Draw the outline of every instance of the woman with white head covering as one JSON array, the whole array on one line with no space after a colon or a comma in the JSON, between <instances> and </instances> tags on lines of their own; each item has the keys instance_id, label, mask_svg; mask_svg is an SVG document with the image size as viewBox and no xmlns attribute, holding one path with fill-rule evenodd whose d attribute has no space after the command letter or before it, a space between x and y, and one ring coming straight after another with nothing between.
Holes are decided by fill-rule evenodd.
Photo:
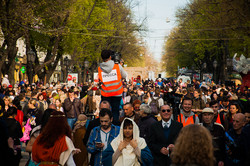
<instances>
[{"instance_id":1,"label":"woman with white head covering","mask_svg":"<svg viewBox=\"0 0 250 166\"><path fill-rule=\"evenodd\" d=\"M140 137L139 136L139 129L135 122L131 119L129 118L125 118L121 125L120 132L120 133L111 143L106 149L103 153L103 155L102 162L104 166L108 166L112 165L117 166L149 166L153 164L153 158L151 153L144 139Z\"/></svg>"}]
</instances>

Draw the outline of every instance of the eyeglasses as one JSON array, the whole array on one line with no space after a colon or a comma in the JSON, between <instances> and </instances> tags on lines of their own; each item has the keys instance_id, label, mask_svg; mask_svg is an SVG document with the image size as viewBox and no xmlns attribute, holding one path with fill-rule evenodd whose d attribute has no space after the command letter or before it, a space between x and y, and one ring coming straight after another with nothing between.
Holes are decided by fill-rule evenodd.
<instances>
[{"instance_id":1,"label":"eyeglasses","mask_svg":"<svg viewBox=\"0 0 250 166\"><path fill-rule=\"evenodd\" d=\"M164 108L163 110L160 111L164 113L167 111L167 112L171 112L171 110L169 109L165 110Z\"/></svg>"}]
</instances>

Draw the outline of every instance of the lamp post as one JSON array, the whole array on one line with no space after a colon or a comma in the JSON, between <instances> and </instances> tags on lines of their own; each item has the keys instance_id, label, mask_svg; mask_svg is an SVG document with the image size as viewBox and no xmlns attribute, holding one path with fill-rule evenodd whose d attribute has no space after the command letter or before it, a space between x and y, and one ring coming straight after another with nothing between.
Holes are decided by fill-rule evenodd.
<instances>
[{"instance_id":1,"label":"lamp post","mask_svg":"<svg viewBox=\"0 0 250 166\"><path fill-rule=\"evenodd\" d=\"M67 56L64 58L64 64L66 67L66 83L68 79L68 72L69 60Z\"/></svg>"},{"instance_id":2,"label":"lamp post","mask_svg":"<svg viewBox=\"0 0 250 166\"><path fill-rule=\"evenodd\" d=\"M230 74L232 70L231 71L233 64L231 63L233 63L231 58L227 58L227 80L229 80L228 74L229 75Z\"/></svg>"},{"instance_id":3,"label":"lamp post","mask_svg":"<svg viewBox=\"0 0 250 166\"><path fill-rule=\"evenodd\" d=\"M202 66L202 71L200 75L201 79L200 77L200 80L203 81L203 74L205 73L207 66L206 62L204 62Z\"/></svg>"},{"instance_id":4,"label":"lamp post","mask_svg":"<svg viewBox=\"0 0 250 166\"><path fill-rule=\"evenodd\" d=\"M214 71L213 76L215 83L217 83L216 78L216 72L217 66L218 64L216 60L213 61L213 66L214 70L212 71Z\"/></svg>"},{"instance_id":5,"label":"lamp post","mask_svg":"<svg viewBox=\"0 0 250 166\"><path fill-rule=\"evenodd\" d=\"M36 59L35 54L32 50L29 50L27 53L27 59L28 73L28 78L29 84L32 84L33 80L33 64L35 61L35 57Z\"/></svg>"},{"instance_id":6,"label":"lamp post","mask_svg":"<svg viewBox=\"0 0 250 166\"><path fill-rule=\"evenodd\" d=\"M83 82L86 82L86 79L88 82L87 78L88 76L87 71L88 66L89 68L89 61L85 60L84 63L84 71L85 69L84 73L86 74L86 78L85 76Z\"/></svg>"}]
</instances>

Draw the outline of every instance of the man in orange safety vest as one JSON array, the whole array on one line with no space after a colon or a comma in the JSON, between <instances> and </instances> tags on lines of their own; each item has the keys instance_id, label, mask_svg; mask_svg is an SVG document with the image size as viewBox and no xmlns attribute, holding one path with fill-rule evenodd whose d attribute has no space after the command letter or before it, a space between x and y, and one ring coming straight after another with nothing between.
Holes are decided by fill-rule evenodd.
<instances>
[{"instance_id":1,"label":"man in orange safety vest","mask_svg":"<svg viewBox=\"0 0 250 166\"><path fill-rule=\"evenodd\" d=\"M181 107L180 113L177 118L177 121L182 123L184 127L190 124L197 124L199 123L199 119L198 116L191 111L193 102L191 98L185 97L182 102Z\"/></svg>"},{"instance_id":2,"label":"man in orange safety vest","mask_svg":"<svg viewBox=\"0 0 250 166\"><path fill-rule=\"evenodd\" d=\"M109 50L104 50L101 52L101 56L103 61L98 68L98 78L100 83L101 83L100 87L101 91L101 99L102 101L106 100L107 101L111 104L111 108L113 115L114 120L118 121L119 119L119 109L123 91L123 83L121 79L126 78L127 74L119 63L115 63L112 59L111 61L111 55L115 54L114 53L113 51Z\"/></svg>"}]
</instances>

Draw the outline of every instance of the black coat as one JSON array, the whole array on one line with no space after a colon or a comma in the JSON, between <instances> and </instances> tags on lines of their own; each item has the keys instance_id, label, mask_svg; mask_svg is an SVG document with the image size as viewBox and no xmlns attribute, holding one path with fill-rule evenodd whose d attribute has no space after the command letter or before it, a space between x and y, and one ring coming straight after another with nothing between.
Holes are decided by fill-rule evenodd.
<instances>
[{"instance_id":1,"label":"black coat","mask_svg":"<svg viewBox=\"0 0 250 166\"><path fill-rule=\"evenodd\" d=\"M214 151L214 155L216 159L216 161L217 165L219 161L225 161L226 154L225 147L225 131L222 125L218 124L219 123L215 123L211 126L208 126L203 123L203 126L207 128L210 132L212 136L213 142Z\"/></svg>"},{"instance_id":2,"label":"black coat","mask_svg":"<svg viewBox=\"0 0 250 166\"><path fill-rule=\"evenodd\" d=\"M153 155L154 159L154 166L169 166L171 163L169 156L163 155L160 151L162 147L168 147L169 144L174 144L176 139L177 139L179 133L183 126L182 123L181 123L171 120L170 131L168 138L166 138L164 134L164 130L162 126L162 121L157 122L152 125L150 130L150 134L148 142L148 145Z\"/></svg>"},{"instance_id":3,"label":"black coat","mask_svg":"<svg viewBox=\"0 0 250 166\"><path fill-rule=\"evenodd\" d=\"M138 125L140 132L140 137L144 138L148 144L150 129L151 125L157 122L157 121L153 115L149 115L145 117L143 117L140 119L139 120Z\"/></svg>"}]
</instances>

